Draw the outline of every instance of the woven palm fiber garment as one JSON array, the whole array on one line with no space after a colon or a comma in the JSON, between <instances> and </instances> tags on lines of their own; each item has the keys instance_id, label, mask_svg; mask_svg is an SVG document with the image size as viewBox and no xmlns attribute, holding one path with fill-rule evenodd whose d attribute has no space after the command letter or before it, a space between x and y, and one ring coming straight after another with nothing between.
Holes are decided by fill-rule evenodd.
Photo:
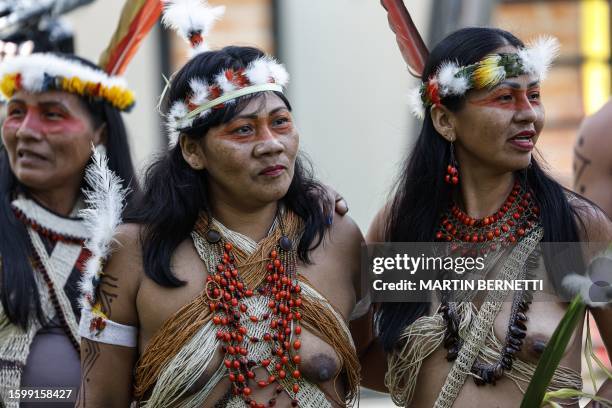
<instances>
[{"instance_id":1,"label":"woven palm fiber garment","mask_svg":"<svg viewBox=\"0 0 612 408\"><path fill-rule=\"evenodd\" d=\"M457 331L462 344L433 407L452 407L460 391L468 377L473 377L472 368L475 363L497 365L505 347L495 334L493 323L501 308L510 291L489 291L479 311L471 301L452 302L452 306L460 317ZM415 395L418 376L423 362L443 345L448 327L440 308L432 315L419 318L401 333L396 350L388 356L388 369L385 380L393 401L398 406L409 407ZM529 258L532 254L541 259L541 255L535 250L543 235L542 228L538 226L519 242L502 261L499 279L510 280L524 278ZM509 370L504 370L503 375L512 381L523 394L536 369L536 364L515 357ZM564 388L582 389L582 380L579 372L559 365L549 385L548 392Z\"/></svg>"},{"instance_id":2,"label":"woven palm fiber garment","mask_svg":"<svg viewBox=\"0 0 612 408\"><path fill-rule=\"evenodd\" d=\"M263 315L271 313L268 304L270 297L257 293L257 288L265 284L266 265L270 260L269 255L283 235L291 239L294 251L302 230L302 222L294 213L286 212L282 217L282 232L277 218L268 236L258 243L245 236L230 230L214 219L209 222L202 216L192 234L193 245L210 273L219 262L219 252L205 238L206 232L212 229L219 232L224 242L231 242L240 278L246 288L252 288L255 295L242 300L249 310L249 315L257 317L256 321L245 319L244 325L248 334L242 344L248 351L248 359L258 363L252 370L262 370L262 359L271 359L270 364L265 368L269 374L278 376L273 386L282 388L282 392L287 393L291 400L298 400L298 407L315 408L333 407L330 400L342 405L352 405L358 394L359 376L359 364L347 323L335 308L310 285L305 277L297 273L297 279L301 287L301 323L304 328L331 345L341 363L345 395L331 395L325 393L314 383L302 376L296 381L289 375L282 381L274 367L279 361L277 357L271 355L270 345L264 341L249 343L248 337L263 338L265 332L269 330L269 322ZM219 327L213 323L213 317L206 292L202 294L174 314L146 346L137 365L135 373L135 398L139 401L133 405L148 407L191 407L212 406L208 399L215 387L230 375L223 359L214 358L221 353L222 342L217 338ZM233 395L228 388L227 396L216 402L217 407L243 407L248 406L242 396ZM206 371L214 373L203 386L197 382ZM300 390L295 394L292 386L297 383ZM252 387L257 387L257 382L251 379ZM210 367L213 362L219 362L217 367ZM268 405L268 400L259 402Z\"/></svg>"},{"instance_id":3,"label":"woven palm fiber garment","mask_svg":"<svg viewBox=\"0 0 612 408\"><path fill-rule=\"evenodd\" d=\"M84 264L90 253L83 249L83 243L87 237L87 232L81 220L75 216L83 205L79 202L69 217L60 216L48 210L33 200L19 195L12 203L13 210L18 218L26 227L33 255L31 262L43 314L47 322L44 326L36 319L30 319L27 330L10 323L0 304L0 399L7 408L15 408L19 406L19 400L8 400L8 391L23 387L44 387L78 388L80 381L80 372L78 323L80 311L78 304L78 284ZM22 402L21 407L29 406Z\"/></svg>"}]
</instances>

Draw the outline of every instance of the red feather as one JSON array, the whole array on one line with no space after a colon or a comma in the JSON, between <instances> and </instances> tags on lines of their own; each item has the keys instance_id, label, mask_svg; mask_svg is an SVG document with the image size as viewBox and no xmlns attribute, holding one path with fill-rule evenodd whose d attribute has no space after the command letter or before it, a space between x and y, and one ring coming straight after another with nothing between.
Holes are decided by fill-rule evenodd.
<instances>
[{"instance_id":1,"label":"red feather","mask_svg":"<svg viewBox=\"0 0 612 408\"><path fill-rule=\"evenodd\" d=\"M415 76L420 78L422 74L429 52L422 38L412 20L409 13L402 0L381 0L381 4L387 11L389 24L392 30L396 35L396 39L403 57L408 66L410 73Z\"/></svg>"},{"instance_id":2,"label":"red feather","mask_svg":"<svg viewBox=\"0 0 612 408\"><path fill-rule=\"evenodd\" d=\"M138 49L140 44L158 20L162 11L162 5L160 0L126 0L122 13L119 24L111 40L111 43L102 56L100 64L105 71L111 75L121 75Z\"/></svg>"}]
</instances>

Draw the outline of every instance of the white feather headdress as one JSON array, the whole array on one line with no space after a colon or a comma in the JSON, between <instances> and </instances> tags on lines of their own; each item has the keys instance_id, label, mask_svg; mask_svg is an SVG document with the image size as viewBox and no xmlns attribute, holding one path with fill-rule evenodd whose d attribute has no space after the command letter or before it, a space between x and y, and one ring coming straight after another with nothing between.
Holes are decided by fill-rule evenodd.
<instances>
[{"instance_id":1,"label":"white feather headdress","mask_svg":"<svg viewBox=\"0 0 612 408\"><path fill-rule=\"evenodd\" d=\"M478 89L495 86L506 78L526 74L541 80L545 79L552 63L559 53L559 42L555 37L545 36L537 39L515 53L492 54L488 55L480 61L467 66L459 66L456 61L443 61L435 73L409 94L409 102L412 112L421 120L425 109L435 104L440 103L439 99L449 96L462 96L470 89Z\"/></svg>"},{"instance_id":2,"label":"white feather headdress","mask_svg":"<svg viewBox=\"0 0 612 408\"><path fill-rule=\"evenodd\" d=\"M189 82L189 91L186 100L176 101L172 103L166 115L165 122L169 137L169 144L170 148L177 145L180 132L191 127L195 120L204 118L211 113L212 109L223 104L231 104L239 97L254 93L270 91L282 92L289 80L289 75L284 66L268 55L252 61L245 69L223 69L211 78L192 78ZM165 26L175 30L194 47L194 55L209 50L204 44L204 37L209 31L215 21L219 19L226 9L222 6L211 7L206 0L163 0L164 8L163 22Z\"/></svg>"},{"instance_id":3,"label":"white feather headdress","mask_svg":"<svg viewBox=\"0 0 612 408\"><path fill-rule=\"evenodd\" d=\"M289 75L284 66L268 55L252 61L244 70L231 70L225 69L213 77L214 81L208 84L205 79L197 78L192 79L189 84L190 89L188 101L177 101L172 104L166 117L166 126L170 140L169 144L171 148L176 146L181 130L191 127L194 121L205 117L210 114L213 108L225 103L230 103L237 98L250 94L259 92L272 91L282 92L289 80Z\"/></svg>"}]
</instances>

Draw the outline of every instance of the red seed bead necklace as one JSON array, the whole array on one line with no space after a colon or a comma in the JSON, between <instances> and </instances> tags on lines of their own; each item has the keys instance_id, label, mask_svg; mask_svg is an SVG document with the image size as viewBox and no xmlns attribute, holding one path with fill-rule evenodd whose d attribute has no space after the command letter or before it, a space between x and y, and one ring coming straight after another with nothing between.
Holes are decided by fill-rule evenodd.
<instances>
[{"instance_id":1,"label":"red seed bead necklace","mask_svg":"<svg viewBox=\"0 0 612 408\"><path fill-rule=\"evenodd\" d=\"M435 235L436 241L447 242L485 243L484 251L497 250L497 244L506 245L517 242L522 237L537 223L539 215L539 208L535 203L532 193L521 187L520 183L516 181L510 193L502 206L494 214L478 219L471 217L459 208L456 203L451 203L449 210L442 216L439 228Z\"/></svg>"},{"instance_id":2,"label":"red seed bead necklace","mask_svg":"<svg viewBox=\"0 0 612 408\"><path fill-rule=\"evenodd\" d=\"M235 264L232 244L228 242L222 243L220 233L210 229L205 236L208 241L222 246L221 258L214 271L206 279L206 290L209 301L209 308L214 314L211 322L218 327L216 336L222 344L221 351L224 355L224 364L229 372L229 379L232 384L232 394L241 397L249 407L257 408L272 407L276 405L276 399L272 398L266 404L258 402L251 398L254 386L261 388L276 386L275 393L279 394L284 390L278 380L292 381L291 390L296 396L300 389L298 381L301 377L300 367L301 359L299 354L291 355L292 350L296 353L301 349L301 309L302 305L301 288L297 280L297 270L291 240L285 236L281 237L277 249L271 251L266 266L265 282L257 291L259 295L268 297L268 312L259 317L249 313L249 309L243 300L255 295L253 289L246 287ZM271 356L257 361L249 358L249 343L257 343L261 341L268 343ZM261 321L267 321L269 329L259 338L250 335L243 322L247 319L254 323ZM254 369L258 367L264 367L270 374L264 379L256 379ZM298 406L297 398L293 398L290 406Z\"/></svg>"}]
</instances>

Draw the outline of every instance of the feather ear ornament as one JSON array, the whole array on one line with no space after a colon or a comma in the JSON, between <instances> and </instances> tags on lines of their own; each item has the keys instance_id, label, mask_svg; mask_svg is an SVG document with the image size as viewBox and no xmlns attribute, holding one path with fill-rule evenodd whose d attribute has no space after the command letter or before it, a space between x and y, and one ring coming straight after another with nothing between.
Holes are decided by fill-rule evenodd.
<instances>
[{"instance_id":1,"label":"feather ear ornament","mask_svg":"<svg viewBox=\"0 0 612 408\"><path fill-rule=\"evenodd\" d=\"M215 22L221 18L225 11L225 6L220 6L214 7L210 6L206 0L162 0L164 6L162 22L165 26L177 32L183 39L189 43L195 55L209 50L205 42L205 38L213 26Z\"/></svg>"},{"instance_id":2,"label":"feather ear ornament","mask_svg":"<svg viewBox=\"0 0 612 408\"><path fill-rule=\"evenodd\" d=\"M85 246L92 254L86 264L85 270L80 285L82 292L81 306L85 309L90 309L95 303L95 292L100 280L103 264L109 256L117 227L121 224L125 201L128 190L123 187L121 179L108 168L108 160L105 154L93 148L92 163L86 170L85 181L92 188L83 191L87 208L81 210L79 215L83 218L84 224L91 237L86 241Z\"/></svg>"}]
</instances>

